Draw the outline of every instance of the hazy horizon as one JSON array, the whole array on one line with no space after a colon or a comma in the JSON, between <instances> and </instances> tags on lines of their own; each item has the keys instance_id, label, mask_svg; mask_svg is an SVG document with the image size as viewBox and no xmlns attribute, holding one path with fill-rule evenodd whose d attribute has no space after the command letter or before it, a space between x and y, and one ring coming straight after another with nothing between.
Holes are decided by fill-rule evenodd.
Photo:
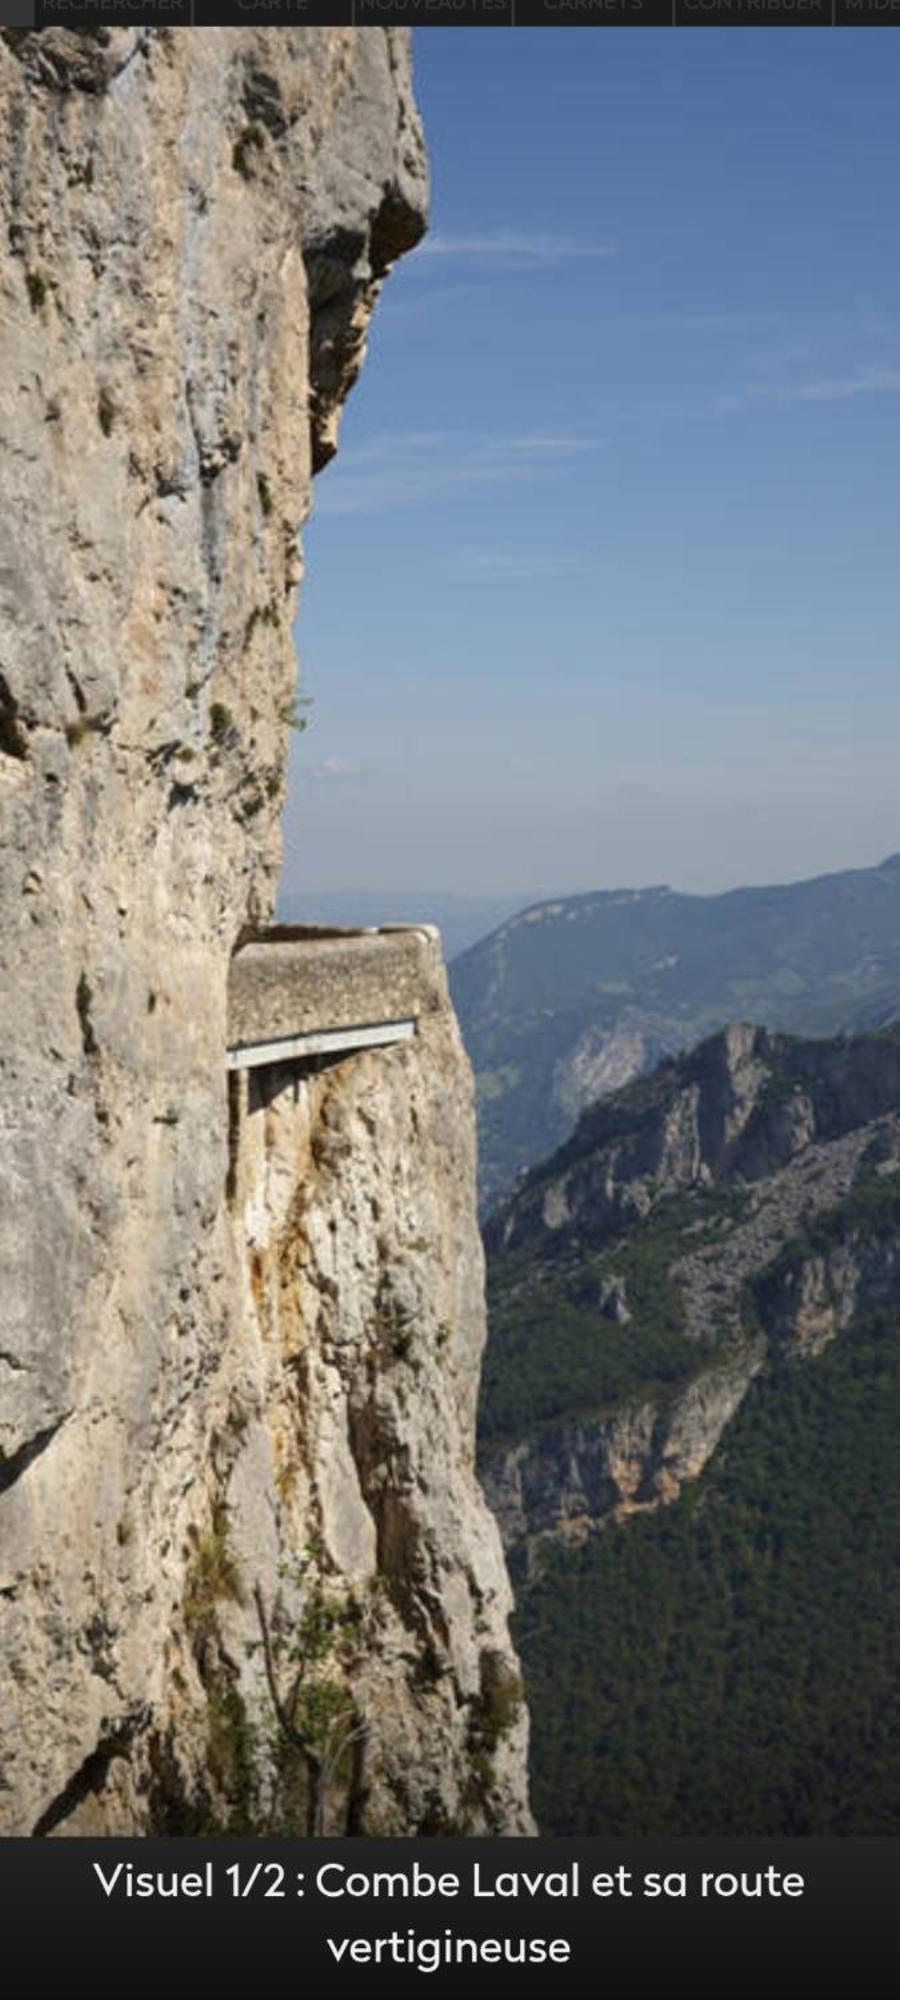
<instances>
[{"instance_id":1,"label":"hazy horizon","mask_svg":"<svg viewBox=\"0 0 900 2000\"><path fill-rule=\"evenodd\" d=\"M332 885L302 882L288 893L293 897L331 898L358 897L363 899L435 896L446 902L466 904L509 902L522 909L532 903L595 894L635 892L665 888L680 896L713 897L752 888L777 888L836 874L877 869L895 858L900 850L891 850L872 859L844 867L815 869L808 874L729 881L714 890L695 889L661 875L642 881L624 879L610 882L592 882L579 886L558 882L545 889L512 891L507 893L478 890L474 886L448 889L392 881L383 885L355 882Z\"/></svg>"},{"instance_id":2,"label":"hazy horizon","mask_svg":"<svg viewBox=\"0 0 900 2000\"><path fill-rule=\"evenodd\" d=\"M900 44L853 29L835 37L597 34L573 29L416 36L417 85L435 177L431 233L389 278L375 316L367 365L344 415L339 457L316 483L297 639L312 725L292 749L282 898L354 890L361 876L384 896L476 894L509 902L660 883L701 894L875 865L900 846L895 771L900 699L895 521L900 428L900 290L889 207L871 202L871 185L896 164Z\"/></svg>"},{"instance_id":3,"label":"hazy horizon","mask_svg":"<svg viewBox=\"0 0 900 2000\"><path fill-rule=\"evenodd\" d=\"M279 914L284 921L374 924L378 922L432 920L441 928L445 957L453 958L531 905L583 895L629 893L664 887L679 896L713 897L746 889L786 887L821 876L854 871L818 871L812 876L760 882L737 882L715 891L693 891L661 879L648 883L620 882L572 889L558 885L544 893L521 892L509 896L459 892L400 885L348 885L330 889L306 884L279 895ZM890 853L863 867L877 869L896 857Z\"/></svg>"}]
</instances>

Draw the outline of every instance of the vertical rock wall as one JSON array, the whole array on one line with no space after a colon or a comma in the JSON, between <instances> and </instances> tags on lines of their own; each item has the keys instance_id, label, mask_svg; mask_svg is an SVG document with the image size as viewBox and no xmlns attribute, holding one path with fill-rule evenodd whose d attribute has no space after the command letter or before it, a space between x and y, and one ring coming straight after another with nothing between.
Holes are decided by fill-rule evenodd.
<instances>
[{"instance_id":1,"label":"vertical rock wall","mask_svg":"<svg viewBox=\"0 0 900 2000\"><path fill-rule=\"evenodd\" d=\"M0 1664L7 1693L0 1722L0 1827L8 1833L272 1825L307 1813L310 1769L277 1720L300 1639L305 1653L304 1730L335 1751L324 1807L332 1826L526 1825L520 1714L505 1639L505 1572L471 1473L472 1404L483 1320L471 1192L468 1075L448 1011L411 1050L356 1058L256 1107L230 1165L225 1055L227 966L238 939L270 915L295 668L290 635L311 471L333 451L337 409L361 361L365 324L386 267L422 233L425 174L404 35L386 30L5 31L0 40L0 822L4 997L0 1076ZM387 1354L379 1328L395 1297L417 1307L423 1350ZM339 1758L336 1731L351 1707L366 1733ZM262 1626L276 1651L265 1674Z\"/></svg>"}]
</instances>

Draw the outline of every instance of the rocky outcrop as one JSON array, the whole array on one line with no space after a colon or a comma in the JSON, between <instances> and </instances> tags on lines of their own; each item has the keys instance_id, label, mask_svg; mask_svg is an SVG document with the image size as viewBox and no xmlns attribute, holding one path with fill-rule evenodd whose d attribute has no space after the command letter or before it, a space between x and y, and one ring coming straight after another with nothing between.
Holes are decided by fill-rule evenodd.
<instances>
[{"instance_id":1,"label":"rocky outcrop","mask_svg":"<svg viewBox=\"0 0 900 2000\"><path fill-rule=\"evenodd\" d=\"M702 1372L669 1402L650 1398L608 1413L556 1425L507 1447L484 1452L481 1474L507 1548L519 1572L533 1572L546 1543L578 1541L602 1527L675 1500L684 1483L699 1478L764 1360L762 1343L747 1343L715 1369Z\"/></svg>"},{"instance_id":2,"label":"rocky outcrop","mask_svg":"<svg viewBox=\"0 0 900 2000\"><path fill-rule=\"evenodd\" d=\"M532 1359L542 1419L529 1424L520 1407L514 1436L486 1428L482 1475L518 1574L530 1572L547 1542L577 1540L633 1513L667 1504L705 1469L759 1371L813 1358L836 1336L876 1313L896 1315L900 1284L900 1046L892 1034L808 1043L737 1025L585 1113L568 1145L534 1173L496 1215L488 1230L495 1300L514 1368L523 1365L514 1338L516 1298L545 1299L548 1366L552 1364L555 1319L566 1327L577 1310L583 1346L596 1354L592 1379L603 1385L604 1318L627 1328L635 1350L634 1386L581 1407L562 1391L548 1420L546 1387ZM655 1371L662 1379L642 1391L639 1377ZM634 1304L634 1277L644 1273L641 1300ZM640 1361L642 1341L653 1360Z\"/></svg>"},{"instance_id":3,"label":"rocky outcrop","mask_svg":"<svg viewBox=\"0 0 900 2000\"><path fill-rule=\"evenodd\" d=\"M474 1220L474 1153L470 1081L453 1017L446 1004L420 1019L416 1043L329 1065L299 1081L278 1069L253 1078L233 1200L246 1243L247 1312L256 1329L255 1448L247 1439L231 1508L235 1552L246 1576L259 1564L260 1536L270 1540L270 1576L279 1552L315 1548L325 1573L364 1605L372 1630L347 1676L355 1706L370 1730L370 1821L385 1831L528 1828L521 1799L523 1718L516 1704L487 1761L479 1758L483 1682L502 1664L511 1684L517 1679L503 1625L510 1606L496 1528L473 1481L472 1446L483 1321L483 1266Z\"/></svg>"},{"instance_id":4,"label":"rocky outcrop","mask_svg":"<svg viewBox=\"0 0 900 2000\"><path fill-rule=\"evenodd\" d=\"M508 1593L499 1546L472 1475L472 1413L482 1333L468 1073L445 1001L415 1044L262 1084L242 1133L230 1132L225 1056L230 958L271 913L295 672L290 633L312 470L333 451L338 410L362 360L366 322L385 271L424 228L425 173L403 33L276 29L7 31L0 37L3 365L0 387L0 792L5 1001L0 1093L3 1328L0 1340L0 1651L4 1680L0 1825L12 1834L310 1824L310 1798L330 1829L525 1828L523 1722L505 1630Z\"/></svg>"},{"instance_id":5,"label":"rocky outcrop","mask_svg":"<svg viewBox=\"0 0 900 2000\"><path fill-rule=\"evenodd\" d=\"M485 1235L490 1249L507 1250L575 1235L584 1243L601 1244L618 1228L646 1215L664 1198L713 1184L738 1185L760 1181L804 1153L812 1141L832 1142L895 1110L900 1100L900 1038L873 1036L831 1042L805 1041L736 1023L681 1058L665 1061L654 1073L584 1111L568 1144L524 1178L523 1186L492 1216Z\"/></svg>"}]
</instances>

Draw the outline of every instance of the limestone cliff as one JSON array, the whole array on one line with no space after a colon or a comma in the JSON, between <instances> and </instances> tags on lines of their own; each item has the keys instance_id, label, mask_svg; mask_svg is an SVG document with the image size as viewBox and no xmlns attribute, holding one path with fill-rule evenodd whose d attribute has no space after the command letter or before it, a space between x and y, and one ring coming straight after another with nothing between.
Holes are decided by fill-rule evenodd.
<instances>
[{"instance_id":1,"label":"limestone cliff","mask_svg":"<svg viewBox=\"0 0 900 2000\"><path fill-rule=\"evenodd\" d=\"M571 1139L498 1210L487 1231L496 1319L485 1411L483 1477L517 1567L531 1567L545 1542L580 1540L608 1523L670 1502L705 1470L759 1371L813 1357L861 1316L896 1310L900 1268L900 1041L894 1033L816 1043L737 1024L584 1113Z\"/></svg>"},{"instance_id":2,"label":"limestone cliff","mask_svg":"<svg viewBox=\"0 0 900 2000\"><path fill-rule=\"evenodd\" d=\"M0 803L3 833L4 1033L0 1065L2 1286L0 1354L0 1649L4 1686L0 1827L9 1834L307 1825L318 1763L318 1822L331 1830L527 1830L523 1718L505 1624L509 1598L498 1538L473 1478L473 1409L483 1331L469 1076L437 967L434 1005L413 1044L273 1073L234 1129L226 1073L228 967L236 946L270 917L295 669L290 634L312 471L333 452L338 409L362 359L366 322L385 271L424 229L425 168L403 32L275 29L5 33L0 38L3 365L0 386Z\"/></svg>"}]
</instances>

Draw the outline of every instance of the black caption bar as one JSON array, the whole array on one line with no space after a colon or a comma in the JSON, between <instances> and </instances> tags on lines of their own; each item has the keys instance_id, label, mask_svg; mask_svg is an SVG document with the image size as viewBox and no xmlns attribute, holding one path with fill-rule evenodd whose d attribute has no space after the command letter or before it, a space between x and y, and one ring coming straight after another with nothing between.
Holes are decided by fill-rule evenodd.
<instances>
[{"instance_id":1,"label":"black caption bar","mask_svg":"<svg viewBox=\"0 0 900 2000\"><path fill-rule=\"evenodd\" d=\"M0 28L64 27L89 31L104 27L283 26L586 27L882 27L900 25L900 0L0 0Z\"/></svg>"},{"instance_id":2,"label":"black caption bar","mask_svg":"<svg viewBox=\"0 0 900 2000\"><path fill-rule=\"evenodd\" d=\"M807 1987L828 1973L830 1986L855 1988L861 1966L892 1963L898 1946L897 1841L891 1838L675 1840L279 1840L278 1839L0 1840L0 1877L7 1961L17 1949L32 1978L64 1982L78 1961L112 1969L99 1991L121 1990L121 1968L137 1964L172 1988L175 1966L183 1984L205 1990L221 1964L232 1985L240 1974L256 1994L265 1966L286 1965L285 1992L315 1993L338 1972L400 1974L402 1991L429 1993L428 1975L449 1970L478 1985L478 1973L534 1966L553 1978L553 1995L583 1990L586 1976L624 1962L630 1987L643 1990L642 1972L664 1985L673 1963L684 1966L703 1994L727 1992L722 1970L738 1962L745 1973L770 1982L774 1966L784 1987Z\"/></svg>"}]
</instances>

